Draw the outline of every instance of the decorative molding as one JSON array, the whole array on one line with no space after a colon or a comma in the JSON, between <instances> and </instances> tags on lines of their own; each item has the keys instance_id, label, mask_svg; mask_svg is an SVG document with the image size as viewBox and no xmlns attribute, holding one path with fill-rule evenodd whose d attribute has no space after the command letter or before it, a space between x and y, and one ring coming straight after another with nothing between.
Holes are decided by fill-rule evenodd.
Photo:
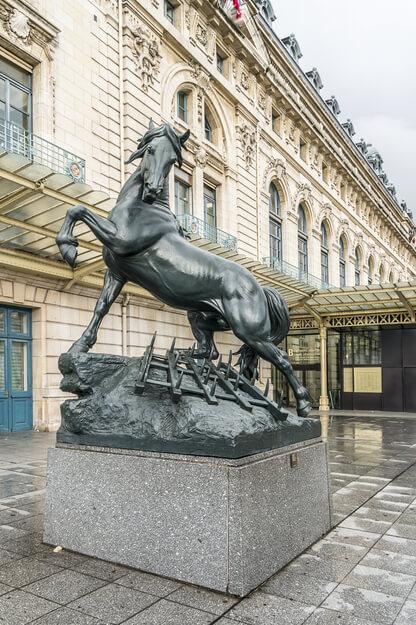
<instances>
[{"instance_id":1,"label":"decorative molding","mask_svg":"<svg viewBox=\"0 0 416 625\"><path fill-rule=\"evenodd\" d=\"M135 60L135 64L143 91L148 92L149 88L153 87L159 75L161 55L160 52L160 40L134 16L128 12L127 25L131 32L132 37L131 44L132 53Z\"/></svg>"},{"instance_id":2,"label":"decorative molding","mask_svg":"<svg viewBox=\"0 0 416 625\"><path fill-rule=\"evenodd\" d=\"M247 168L251 168L253 166L255 159L257 135L255 128L244 122L241 125L237 126L237 131L238 131L242 149Z\"/></svg>"},{"instance_id":3,"label":"decorative molding","mask_svg":"<svg viewBox=\"0 0 416 625\"><path fill-rule=\"evenodd\" d=\"M37 45L42 48L48 60L52 61L57 41L58 29L45 19L32 8L24 3L11 0L0 0L0 24L10 41L19 47L23 47L31 49L33 45Z\"/></svg>"},{"instance_id":4,"label":"decorative molding","mask_svg":"<svg viewBox=\"0 0 416 625\"><path fill-rule=\"evenodd\" d=\"M262 187L265 192L268 193L268 182L273 180L275 178L281 180L287 176L286 165L282 159L277 158L275 159L270 159L267 164L263 176Z\"/></svg>"},{"instance_id":5,"label":"decorative molding","mask_svg":"<svg viewBox=\"0 0 416 625\"><path fill-rule=\"evenodd\" d=\"M309 183L297 183L297 189L293 199L292 206L292 210L297 214L297 210L298 206L301 201L305 201L310 203L312 199L312 189Z\"/></svg>"}]
</instances>

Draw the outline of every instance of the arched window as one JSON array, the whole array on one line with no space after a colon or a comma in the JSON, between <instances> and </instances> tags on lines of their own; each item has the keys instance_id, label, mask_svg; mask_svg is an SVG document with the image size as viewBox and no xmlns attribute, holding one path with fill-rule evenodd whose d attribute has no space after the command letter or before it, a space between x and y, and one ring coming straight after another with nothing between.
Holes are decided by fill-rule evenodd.
<instances>
[{"instance_id":1,"label":"arched window","mask_svg":"<svg viewBox=\"0 0 416 625\"><path fill-rule=\"evenodd\" d=\"M395 281L395 277L393 271L391 271L389 275L389 283L394 283Z\"/></svg>"},{"instance_id":2,"label":"arched window","mask_svg":"<svg viewBox=\"0 0 416 625\"><path fill-rule=\"evenodd\" d=\"M298 262L300 278L302 281L306 277L302 275L308 272L308 246L307 223L305 211L302 205L299 205L298 210Z\"/></svg>"},{"instance_id":3,"label":"arched window","mask_svg":"<svg viewBox=\"0 0 416 625\"><path fill-rule=\"evenodd\" d=\"M383 264L380 265L379 274L379 283L382 284L385 282L385 269L383 265Z\"/></svg>"},{"instance_id":4,"label":"arched window","mask_svg":"<svg viewBox=\"0 0 416 625\"><path fill-rule=\"evenodd\" d=\"M212 142L213 138L213 132L211 124L209 118L207 114L205 114L204 121L204 131L205 139L210 142Z\"/></svg>"},{"instance_id":5,"label":"arched window","mask_svg":"<svg viewBox=\"0 0 416 625\"><path fill-rule=\"evenodd\" d=\"M374 261L372 257L370 255L368 262L368 285L370 285L373 283L374 275Z\"/></svg>"},{"instance_id":6,"label":"arched window","mask_svg":"<svg viewBox=\"0 0 416 625\"><path fill-rule=\"evenodd\" d=\"M190 122L189 121L189 92L181 90L177 94L177 117L186 123Z\"/></svg>"},{"instance_id":7,"label":"arched window","mask_svg":"<svg viewBox=\"0 0 416 625\"><path fill-rule=\"evenodd\" d=\"M270 196L269 199L269 236L270 254L272 266L274 266L282 261L282 233L281 210L281 204L278 190L275 184L271 182L269 189Z\"/></svg>"},{"instance_id":8,"label":"arched window","mask_svg":"<svg viewBox=\"0 0 416 625\"><path fill-rule=\"evenodd\" d=\"M355 286L359 286L361 282L361 256L360 252L358 248L356 248L355 253Z\"/></svg>"},{"instance_id":9,"label":"arched window","mask_svg":"<svg viewBox=\"0 0 416 625\"><path fill-rule=\"evenodd\" d=\"M329 259L328 238L327 225L322 221L321 228L321 279L325 286L329 284Z\"/></svg>"},{"instance_id":10,"label":"arched window","mask_svg":"<svg viewBox=\"0 0 416 625\"><path fill-rule=\"evenodd\" d=\"M346 248L345 241L343 236L341 236L339 242L339 274L340 286L345 288L346 284Z\"/></svg>"}]
</instances>

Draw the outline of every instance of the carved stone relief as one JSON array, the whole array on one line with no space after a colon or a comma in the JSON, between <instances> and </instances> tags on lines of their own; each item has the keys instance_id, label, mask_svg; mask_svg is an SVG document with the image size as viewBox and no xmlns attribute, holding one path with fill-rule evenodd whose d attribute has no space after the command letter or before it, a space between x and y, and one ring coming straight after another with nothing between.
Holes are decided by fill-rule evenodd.
<instances>
[{"instance_id":1,"label":"carved stone relief","mask_svg":"<svg viewBox=\"0 0 416 625\"><path fill-rule=\"evenodd\" d=\"M137 19L130 15L129 24L132 35L132 39L131 44L133 56L135 60L136 68L142 89L146 92L154 85L159 75L161 55L160 52L160 40L143 25L139 23Z\"/></svg>"},{"instance_id":2,"label":"carved stone relief","mask_svg":"<svg viewBox=\"0 0 416 625\"><path fill-rule=\"evenodd\" d=\"M268 187L268 183L270 179L272 173L274 178L280 179L284 178L287 174L286 169L286 163L281 159L277 158L275 159L271 159L269 160L265 169L263 177L262 186L265 192L269 191Z\"/></svg>"},{"instance_id":3,"label":"carved stone relief","mask_svg":"<svg viewBox=\"0 0 416 625\"><path fill-rule=\"evenodd\" d=\"M26 47L30 49L34 44L40 46L43 50L48 60L52 60L55 48L57 44L57 35L58 31L51 24L49 29L45 28L38 24L36 20L37 14L29 8L27 12L10 5L6 0L0 0L0 21L1 25L9 39L17 45Z\"/></svg>"},{"instance_id":4,"label":"carved stone relief","mask_svg":"<svg viewBox=\"0 0 416 625\"><path fill-rule=\"evenodd\" d=\"M237 126L237 131L238 131L242 149L247 168L251 168L254 163L255 159L256 149L256 129L246 123Z\"/></svg>"}]
</instances>

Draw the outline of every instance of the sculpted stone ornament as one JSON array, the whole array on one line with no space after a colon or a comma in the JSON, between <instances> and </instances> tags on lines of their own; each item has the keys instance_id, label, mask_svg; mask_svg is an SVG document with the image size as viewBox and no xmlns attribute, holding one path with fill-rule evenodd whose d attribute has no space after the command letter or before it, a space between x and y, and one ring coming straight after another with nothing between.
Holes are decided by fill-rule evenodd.
<instances>
[{"instance_id":1,"label":"sculpted stone ornament","mask_svg":"<svg viewBox=\"0 0 416 625\"><path fill-rule=\"evenodd\" d=\"M287 305L275 289L260 286L250 272L242 266L192 245L185 236L169 206L168 174L175 162L182 166L182 149L189 137L189 130L180 136L168 123L157 127L151 120L148 130L127 163L141 159L140 164L122 188L116 204L107 219L97 215L81 204L70 208L56 240L62 256L71 266L75 266L78 244L73 232L77 221L85 222L103 246L103 257L107 267L103 290L97 302L91 322L60 363L62 373L67 376L83 367L87 361L91 368L85 394L95 401L92 388L100 386L107 366L109 373L113 366L108 359L117 361L117 372L114 378L115 390L111 403L105 400L97 423L88 425L88 433L102 431L103 419L111 430L114 419L119 427L120 406L125 398L132 410L125 417L127 423L137 422L146 411L143 402L151 409L150 386L153 394L155 384L149 384L141 396L131 389L131 371L136 370L138 384L144 375L145 385L153 361L145 355L142 360L108 357L104 367L92 359L85 361L85 355L96 342L99 326L126 282L130 281L143 287L168 306L185 310L197 343L196 349L184 356L183 371L199 369L195 380L200 392L192 406L188 403L187 414L192 422L202 397L212 412L211 421L221 421L224 402L237 401L238 407L250 413L251 427L244 426L241 434L249 438L250 428L270 432L270 414L274 421L285 421L288 415L275 404L259 396L260 391L254 385L259 357L263 358L283 373L292 389L296 400L298 416L305 419L311 410L311 399L308 392L296 378L286 353L277 346L288 334L290 322ZM219 356L214 340L216 331L231 331L244 343L239 351L239 378L220 363L213 365ZM165 401L172 401L188 375L176 369L180 358L174 350L164 363L163 375L167 376L158 393L165 393ZM82 437L86 425L79 413L77 422L64 407L60 438L67 431L66 422L71 421L71 432ZM221 389L221 406L209 401L213 383ZM261 402L254 409L251 399L249 409L244 393ZM141 422L135 430L139 439L146 428ZM222 379L227 372L234 380ZM73 390L79 394L80 387L75 385ZM64 389L69 390L64 377ZM175 410L170 410L174 422ZM133 446L130 438L125 444ZM122 383L123 373L128 377Z\"/></svg>"}]
</instances>

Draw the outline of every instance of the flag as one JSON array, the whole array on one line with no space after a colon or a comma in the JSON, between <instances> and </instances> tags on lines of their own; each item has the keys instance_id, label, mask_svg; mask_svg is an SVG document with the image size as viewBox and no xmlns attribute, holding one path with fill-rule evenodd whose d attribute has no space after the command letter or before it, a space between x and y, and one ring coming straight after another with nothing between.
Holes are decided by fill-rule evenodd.
<instances>
[{"instance_id":1,"label":"flag","mask_svg":"<svg viewBox=\"0 0 416 625\"><path fill-rule=\"evenodd\" d=\"M236 11L236 15L237 19L240 19L241 17L241 12L240 1L238 0L233 0L233 3Z\"/></svg>"}]
</instances>

